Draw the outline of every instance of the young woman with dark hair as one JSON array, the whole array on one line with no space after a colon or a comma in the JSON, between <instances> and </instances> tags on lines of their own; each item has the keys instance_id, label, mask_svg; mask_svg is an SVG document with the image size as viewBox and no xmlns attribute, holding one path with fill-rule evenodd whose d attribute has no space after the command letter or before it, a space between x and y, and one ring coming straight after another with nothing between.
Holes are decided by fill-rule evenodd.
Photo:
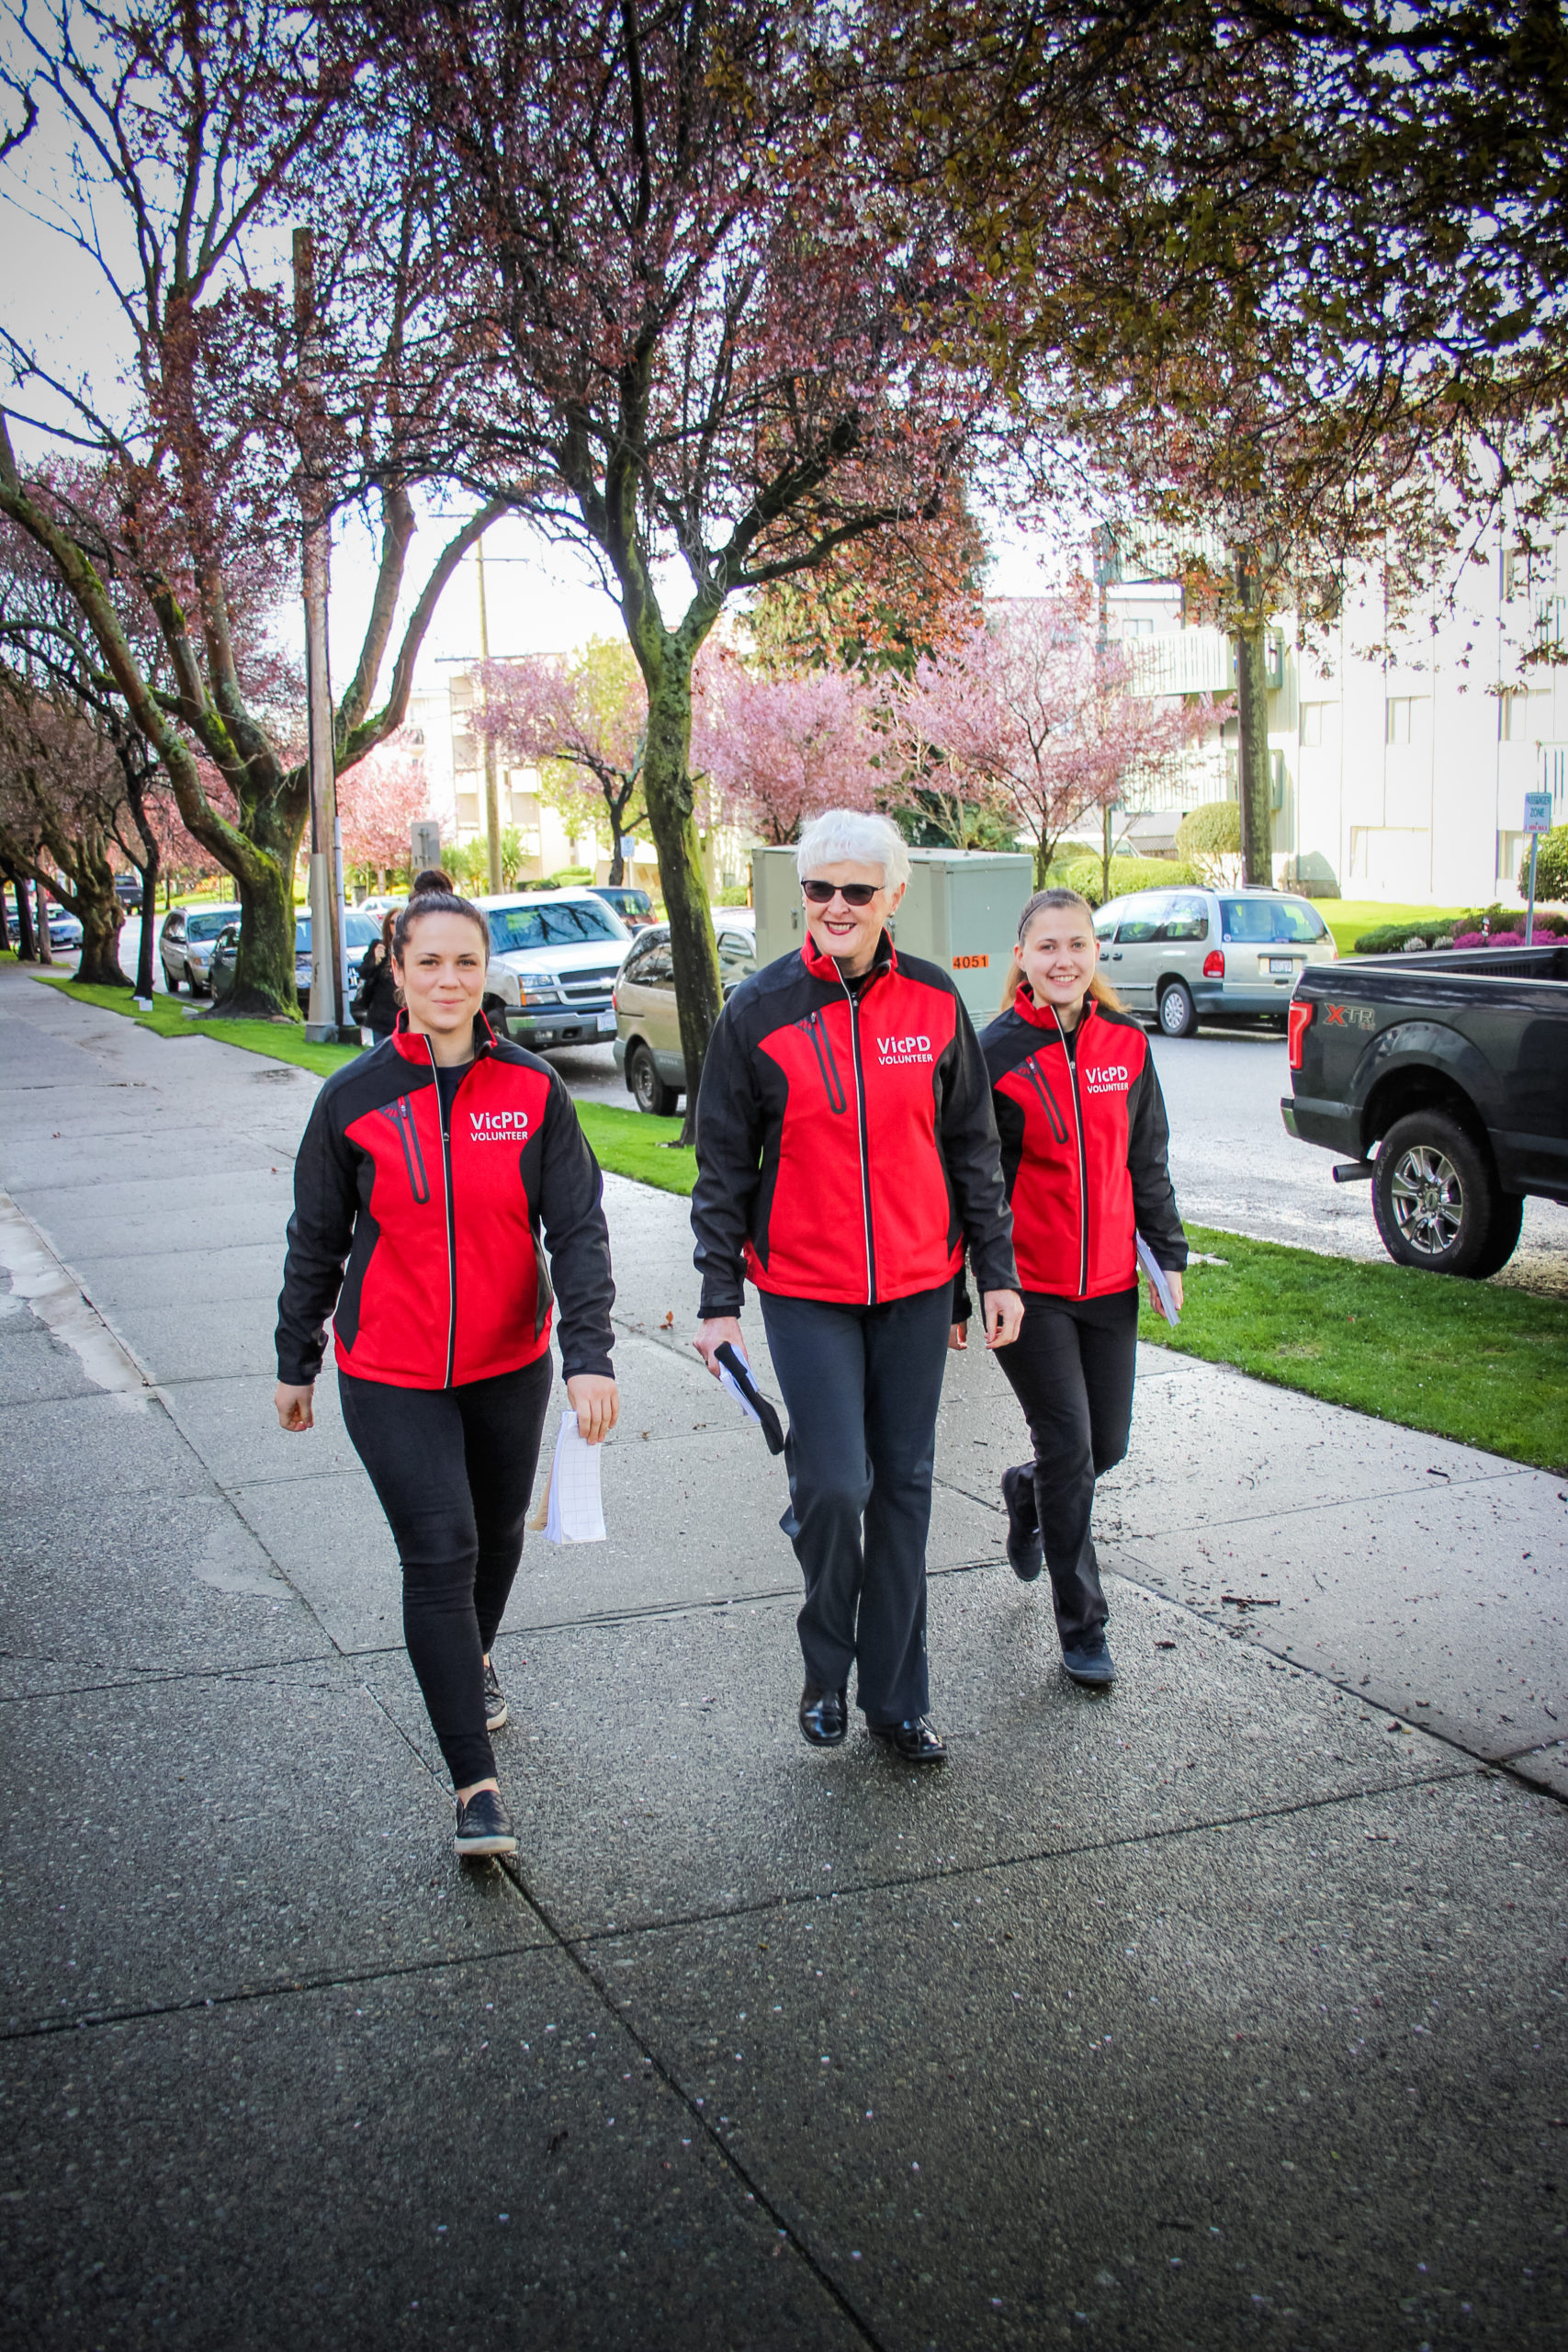
<instances>
[{"instance_id":1,"label":"young woman with dark hair","mask_svg":"<svg viewBox=\"0 0 1568 2352\"><path fill-rule=\"evenodd\" d=\"M1024 905L999 1016L980 1036L991 1084L1025 1313L1019 1340L998 1359L1026 1415L1034 1459L1002 1473L1010 1562L1027 1582L1048 1566L1065 1669L1077 1683L1101 1688L1115 1679L1090 1521L1096 1479L1126 1454L1134 1392L1138 1307L1137 1234L1141 1233L1179 1309L1187 1250L1168 1172L1167 1116L1146 1036L1100 974L1091 909L1077 892L1049 888ZM970 1305L959 1280L950 1344L963 1348Z\"/></svg>"},{"instance_id":2,"label":"young woman with dark hair","mask_svg":"<svg viewBox=\"0 0 1568 2352\"><path fill-rule=\"evenodd\" d=\"M458 1854L513 1853L518 1840L500 1792L491 1736L508 1718L490 1654L518 1565L550 1386L551 1303L558 1299L561 1366L582 1438L596 1444L614 1428L619 1405L611 1361L613 1286L600 1173L562 1081L547 1064L492 1034L480 1010L490 943L483 915L468 901L439 891L419 895L396 915L390 948L405 1006L390 1038L333 1075L322 1088L299 1149L278 1324L276 1411L286 1431L308 1431L331 1313L343 1419L392 1528L403 1570L404 1636L455 1788Z\"/></svg>"},{"instance_id":3,"label":"young woman with dark hair","mask_svg":"<svg viewBox=\"0 0 1568 2352\"><path fill-rule=\"evenodd\" d=\"M364 1029L369 1029L378 1041L391 1035L396 1026L397 1014L400 1008L396 978L392 968L391 944L397 910L389 910L383 919L380 939L371 944L362 959L359 971L359 986L351 1007L351 1018Z\"/></svg>"}]
</instances>

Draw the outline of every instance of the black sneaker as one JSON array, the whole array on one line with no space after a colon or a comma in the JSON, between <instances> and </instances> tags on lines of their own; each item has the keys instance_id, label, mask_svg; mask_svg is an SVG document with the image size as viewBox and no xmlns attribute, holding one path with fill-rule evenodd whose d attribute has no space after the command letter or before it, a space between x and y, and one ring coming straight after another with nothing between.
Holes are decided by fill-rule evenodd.
<instances>
[{"instance_id":1,"label":"black sneaker","mask_svg":"<svg viewBox=\"0 0 1568 2352\"><path fill-rule=\"evenodd\" d=\"M502 1690L492 1664L488 1658L484 1665L484 1705L487 1734L494 1734L509 1723L508 1702Z\"/></svg>"},{"instance_id":2,"label":"black sneaker","mask_svg":"<svg viewBox=\"0 0 1568 2352\"><path fill-rule=\"evenodd\" d=\"M1032 1464L1005 1469L1001 1478L1001 1491L1008 1516L1007 1557L1016 1576L1024 1582L1038 1579L1043 1562L1043 1538L1040 1532Z\"/></svg>"},{"instance_id":3,"label":"black sneaker","mask_svg":"<svg viewBox=\"0 0 1568 2352\"><path fill-rule=\"evenodd\" d=\"M516 1854L518 1842L509 1814L497 1790L479 1789L464 1803L457 1804L454 1843L456 1853L464 1856Z\"/></svg>"}]
</instances>

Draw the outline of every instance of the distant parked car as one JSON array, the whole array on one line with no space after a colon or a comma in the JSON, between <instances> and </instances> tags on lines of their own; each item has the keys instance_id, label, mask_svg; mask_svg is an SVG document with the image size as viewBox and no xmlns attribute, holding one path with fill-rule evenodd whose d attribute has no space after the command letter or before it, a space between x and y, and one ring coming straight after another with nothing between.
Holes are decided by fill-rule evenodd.
<instances>
[{"instance_id":1,"label":"distant parked car","mask_svg":"<svg viewBox=\"0 0 1568 2352\"><path fill-rule=\"evenodd\" d=\"M177 907L166 914L160 932L159 949L166 986L170 993L177 993L183 981L195 998L210 992L209 965L219 938L226 929L239 921L241 910L236 902L214 906Z\"/></svg>"},{"instance_id":2,"label":"distant parked car","mask_svg":"<svg viewBox=\"0 0 1568 2352\"><path fill-rule=\"evenodd\" d=\"M1190 887L1138 893L1108 902L1093 918L1103 970L1130 1011L1154 1014L1163 1034L1176 1039L1192 1035L1201 1018L1270 1016L1283 1027L1292 990L1305 965L1336 960L1334 938L1312 902L1291 894L1252 888L1220 892Z\"/></svg>"},{"instance_id":3,"label":"distant parked car","mask_svg":"<svg viewBox=\"0 0 1568 2352\"><path fill-rule=\"evenodd\" d=\"M616 1027L611 990L632 942L629 930L601 895L584 888L481 897L473 901L484 914L490 930L491 955L484 1001L513 1040L533 1050L607 1039Z\"/></svg>"},{"instance_id":4,"label":"distant parked car","mask_svg":"<svg viewBox=\"0 0 1568 2352\"><path fill-rule=\"evenodd\" d=\"M114 876L115 893L122 907L130 911L139 911L141 903L142 890L141 876L134 873L117 872Z\"/></svg>"},{"instance_id":5,"label":"distant parked car","mask_svg":"<svg viewBox=\"0 0 1568 2352\"><path fill-rule=\"evenodd\" d=\"M593 894L611 906L629 929L635 931L650 926L656 921L651 896L645 890L631 886L591 886Z\"/></svg>"},{"instance_id":6,"label":"distant parked car","mask_svg":"<svg viewBox=\"0 0 1568 2352\"><path fill-rule=\"evenodd\" d=\"M687 1088L687 1075L679 1031L669 924L664 922L643 932L626 957L615 987L616 1036L614 1057L639 1110L657 1115L672 1115ZM714 913L722 990L725 998L757 967L755 911L751 909L718 909Z\"/></svg>"},{"instance_id":7,"label":"distant parked car","mask_svg":"<svg viewBox=\"0 0 1568 2352\"><path fill-rule=\"evenodd\" d=\"M47 901L47 915L51 947L68 952L80 946L83 940L83 928L78 919L51 901ZM18 917L8 906L6 928L10 944L15 945L19 942L20 931ZM36 898L32 902L36 910Z\"/></svg>"}]
</instances>

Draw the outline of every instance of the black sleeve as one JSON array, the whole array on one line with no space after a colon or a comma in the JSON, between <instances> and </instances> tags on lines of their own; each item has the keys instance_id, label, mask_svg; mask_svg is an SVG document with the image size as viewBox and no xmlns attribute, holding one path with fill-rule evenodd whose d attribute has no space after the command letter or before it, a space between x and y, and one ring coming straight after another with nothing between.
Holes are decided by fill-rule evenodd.
<instances>
[{"instance_id":1,"label":"black sleeve","mask_svg":"<svg viewBox=\"0 0 1568 2352\"><path fill-rule=\"evenodd\" d=\"M694 1262L702 1278L699 1314L702 1319L740 1315L744 1301L744 1246L761 1175L762 1108L754 1081L748 1047L737 1016L738 999L732 997L710 1036L697 1100L695 1148L698 1172L691 1201L691 1220L695 1239Z\"/></svg>"},{"instance_id":2,"label":"black sleeve","mask_svg":"<svg viewBox=\"0 0 1568 2352\"><path fill-rule=\"evenodd\" d=\"M1012 1246L1012 1217L1004 1184L989 1077L977 1038L962 1001L955 998L956 1023L952 1063L946 1074L941 1117L941 1145L956 1203L967 1254L979 1292L1018 1288L1019 1281Z\"/></svg>"},{"instance_id":3,"label":"black sleeve","mask_svg":"<svg viewBox=\"0 0 1568 2352\"><path fill-rule=\"evenodd\" d=\"M558 1330L564 1378L592 1373L613 1377L611 1310L615 1296L606 1220L603 1209L603 1180L597 1160L582 1132L571 1097L558 1075L554 1073L540 1140L539 1211L558 1309Z\"/></svg>"},{"instance_id":4,"label":"black sleeve","mask_svg":"<svg viewBox=\"0 0 1568 2352\"><path fill-rule=\"evenodd\" d=\"M295 1162L295 1208L288 1227L286 1261L276 1336L279 1382L301 1387L315 1383L325 1350L325 1320L335 1306L353 1238L358 1198L355 1154L335 1116L333 1093L325 1089L318 1095Z\"/></svg>"},{"instance_id":5,"label":"black sleeve","mask_svg":"<svg viewBox=\"0 0 1568 2352\"><path fill-rule=\"evenodd\" d=\"M1168 1165L1168 1125L1156 1068L1150 1056L1134 1086L1129 1125L1128 1165L1133 1189L1136 1227L1160 1267L1181 1272L1189 1261L1187 1242L1177 1206Z\"/></svg>"}]
</instances>

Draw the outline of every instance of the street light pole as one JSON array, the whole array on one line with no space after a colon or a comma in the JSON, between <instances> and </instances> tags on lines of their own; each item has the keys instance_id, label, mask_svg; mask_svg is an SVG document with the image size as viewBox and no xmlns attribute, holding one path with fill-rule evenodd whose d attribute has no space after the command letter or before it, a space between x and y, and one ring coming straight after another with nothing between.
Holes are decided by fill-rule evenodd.
<instances>
[{"instance_id":1,"label":"street light pole","mask_svg":"<svg viewBox=\"0 0 1568 2352\"><path fill-rule=\"evenodd\" d=\"M310 826L310 897L311 914L311 976L306 1034L312 1043L337 1043L343 1021L342 841L336 804L334 734L328 650L327 619L330 560L330 527L323 488L302 416L300 440L302 507L302 588L306 636ZM310 229L296 229L293 238L295 317L301 345L303 401L314 405L313 347L316 325L314 236Z\"/></svg>"},{"instance_id":2,"label":"street light pole","mask_svg":"<svg viewBox=\"0 0 1568 2352\"><path fill-rule=\"evenodd\" d=\"M485 818L488 854L489 890L493 895L499 895L502 888L498 780L492 740L487 729L482 737ZM481 663L488 663L490 656L482 533L476 545L479 637ZM485 686L481 671L479 707L484 709Z\"/></svg>"}]
</instances>

